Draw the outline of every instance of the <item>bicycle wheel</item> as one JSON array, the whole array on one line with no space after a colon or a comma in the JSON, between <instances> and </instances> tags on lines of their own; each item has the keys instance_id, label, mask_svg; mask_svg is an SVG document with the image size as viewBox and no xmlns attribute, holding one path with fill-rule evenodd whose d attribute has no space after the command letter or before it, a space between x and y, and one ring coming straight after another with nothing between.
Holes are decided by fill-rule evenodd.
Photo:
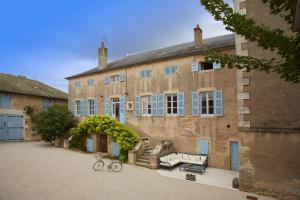
<instances>
[{"instance_id":1,"label":"bicycle wheel","mask_svg":"<svg viewBox=\"0 0 300 200\"><path fill-rule=\"evenodd\" d=\"M102 170L103 166L104 168L104 162L102 161L98 161L94 163L93 168L95 171L99 171Z\"/></svg>"},{"instance_id":2,"label":"bicycle wheel","mask_svg":"<svg viewBox=\"0 0 300 200\"><path fill-rule=\"evenodd\" d=\"M115 161L111 163L111 167L112 171L116 172L120 172L122 169L122 163L117 161Z\"/></svg>"}]
</instances>

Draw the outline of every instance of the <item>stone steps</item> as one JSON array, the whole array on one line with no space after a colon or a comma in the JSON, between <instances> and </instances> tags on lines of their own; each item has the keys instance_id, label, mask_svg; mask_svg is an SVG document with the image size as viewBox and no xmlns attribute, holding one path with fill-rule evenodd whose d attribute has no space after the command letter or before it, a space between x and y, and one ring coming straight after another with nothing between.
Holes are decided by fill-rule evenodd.
<instances>
[{"instance_id":1,"label":"stone steps","mask_svg":"<svg viewBox=\"0 0 300 200\"><path fill-rule=\"evenodd\" d=\"M146 145L143 154L138 157L136 162L135 164L142 167L150 168L150 155L154 148L152 146L148 145Z\"/></svg>"}]
</instances>

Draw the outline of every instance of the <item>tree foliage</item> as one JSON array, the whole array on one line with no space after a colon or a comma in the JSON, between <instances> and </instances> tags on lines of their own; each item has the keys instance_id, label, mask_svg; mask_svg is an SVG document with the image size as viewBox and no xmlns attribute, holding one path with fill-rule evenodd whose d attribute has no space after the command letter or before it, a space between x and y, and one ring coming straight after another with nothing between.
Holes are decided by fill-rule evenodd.
<instances>
[{"instance_id":1,"label":"tree foliage","mask_svg":"<svg viewBox=\"0 0 300 200\"><path fill-rule=\"evenodd\" d=\"M74 129L73 129L71 133L73 137L71 143L70 142L71 147L77 147L81 149L81 150L85 150L85 140L93 134L93 133L104 134L111 136L114 141L117 142L119 149L119 159L123 161L127 160L128 155L128 151L134 148L134 147L138 141L138 137L136 133L113 118L108 116L91 116L93 117L88 117L83 121Z\"/></svg>"},{"instance_id":2,"label":"tree foliage","mask_svg":"<svg viewBox=\"0 0 300 200\"><path fill-rule=\"evenodd\" d=\"M247 71L254 70L264 71L268 73L271 72L277 72L283 80L294 82L299 82L300 76L300 34L298 33L292 36L287 36L282 29L273 29L265 25L257 25L253 19L247 18L247 16L236 13L234 11L229 5L222 0L200 0L201 4L212 14L217 21L221 21L225 26L226 29L239 35L244 36L246 40L256 42L258 46L266 50L275 52L282 58L279 60L274 58L270 59L261 59L250 57L234 55L225 55L218 51L209 51L205 56L207 60L221 62L223 67L226 63L230 68L235 67L239 69L246 69ZM295 5L295 0L261 0L270 6L271 12L274 16L278 14L285 19L287 23L292 23L292 19Z\"/></svg>"},{"instance_id":3,"label":"tree foliage","mask_svg":"<svg viewBox=\"0 0 300 200\"><path fill-rule=\"evenodd\" d=\"M72 113L69 112L67 107L55 104L51 106L50 106L47 111L40 112L37 116L36 119L36 127L38 132L42 137L43 141L51 142L58 138L60 138L68 135L71 128L75 126L75 121L74 121Z\"/></svg>"}]
</instances>

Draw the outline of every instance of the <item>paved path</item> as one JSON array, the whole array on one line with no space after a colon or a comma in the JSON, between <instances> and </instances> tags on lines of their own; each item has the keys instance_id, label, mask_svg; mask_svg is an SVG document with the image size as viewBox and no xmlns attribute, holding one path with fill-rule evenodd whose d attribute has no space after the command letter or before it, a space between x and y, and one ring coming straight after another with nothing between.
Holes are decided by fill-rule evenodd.
<instances>
[{"instance_id":1,"label":"paved path","mask_svg":"<svg viewBox=\"0 0 300 200\"><path fill-rule=\"evenodd\" d=\"M0 143L0 200L122 200L153 200L158 199L169 200L182 200L180 199L198 200L202 199L209 200L220 200L224 199L233 200L241 200L246 199L246 193L204 185L186 181L181 181L160 176L156 171L129 165L124 165L124 170L120 173L115 173L106 171L100 172L94 172L91 167L94 161L93 155L85 154L53 147L41 142L23 143ZM270 199L261 196L259 200Z\"/></svg>"}]
</instances>

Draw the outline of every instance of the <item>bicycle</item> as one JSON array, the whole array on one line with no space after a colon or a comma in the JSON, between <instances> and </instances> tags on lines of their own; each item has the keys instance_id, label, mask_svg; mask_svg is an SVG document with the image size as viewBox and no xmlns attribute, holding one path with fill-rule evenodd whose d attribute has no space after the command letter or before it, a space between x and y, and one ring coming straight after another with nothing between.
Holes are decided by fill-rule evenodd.
<instances>
[{"instance_id":1,"label":"bicycle","mask_svg":"<svg viewBox=\"0 0 300 200\"><path fill-rule=\"evenodd\" d=\"M122 163L120 161L116 160L110 160L110 164L107 167L108 170L111 170L115 172L120 172L122 169ZM102 170L105 164L105 163L102 156L99 154L97 155L95 155L96 160L98 160L94 163L93 167L94 171L98 171Z\"/></svg>"}]
</instances>

